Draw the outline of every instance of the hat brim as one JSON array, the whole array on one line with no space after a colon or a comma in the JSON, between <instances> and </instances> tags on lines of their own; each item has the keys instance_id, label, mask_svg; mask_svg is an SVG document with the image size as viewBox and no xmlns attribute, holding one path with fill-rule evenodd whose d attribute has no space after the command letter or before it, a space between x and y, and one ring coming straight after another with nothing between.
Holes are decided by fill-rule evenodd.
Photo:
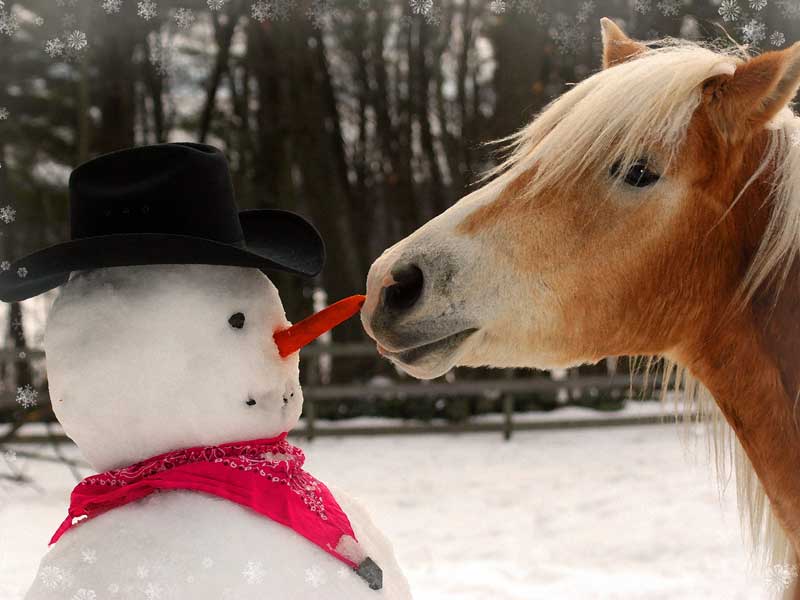
<instances>
[{"instance_id":1,"label":"hat brim","mask_svg":"<svg viewBox=\"0 0 800 600\"><path fill-rule=\"evenodd\" d=\"M240 246L194 236L163 233L137 233L115 234L82 238L50 246L13 262L8 270L0 273L0 300L8 302L24 300L45 292L65 283L71 272L99 268L156 264L206 264L257 268L265 272L279 270L307 277L316 276L322 269L325 259L324 243L317 230L307 221L295 213L272 209L241 210L239 216L245 238L244 244Z\"/></svg>"}]
</instances>

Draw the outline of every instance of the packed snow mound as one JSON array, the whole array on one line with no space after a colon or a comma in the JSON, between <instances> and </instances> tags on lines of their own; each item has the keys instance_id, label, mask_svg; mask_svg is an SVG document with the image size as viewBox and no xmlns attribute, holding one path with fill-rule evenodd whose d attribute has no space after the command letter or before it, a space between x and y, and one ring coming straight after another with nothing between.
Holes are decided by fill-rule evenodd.
<instances>
[{"instance_id":1,"label":"packed snow mound","mask_svg":"<svg viewBox=\"0 0 800 600\"><path fill-rule=\"evenodd\" d=\"M351 569L290 529L230 502L193 492L174 491L154 495L86 521L64 535L42 560L38 574L25 600L97 599L101 598L179 600L241 600L341 598L351 600L411 600L408 585L397 564L390 545L375 528L366 512L341 492L335 491L335 495L352 520L354 529L362 547L384 570L384 588L374 591Z\"/></svg>"},{"instance_id":2,"label":"packed snow mound","mask_svg":"<svg viewBox=\"0 0 800 600\"><path fill-rule=\"evenodd\" d=\"M99 471L122 467L169 450L275 436L296 426L302 407L302 394L299 383L298 354L282 359L272 338L275 330L289 325L275 286L258 269L200 265L152 265L101 269L73 275L53 304L44 336L50 391L54 410L66 433L76 442L92 466Z\"/></svg>"}]
</instances>

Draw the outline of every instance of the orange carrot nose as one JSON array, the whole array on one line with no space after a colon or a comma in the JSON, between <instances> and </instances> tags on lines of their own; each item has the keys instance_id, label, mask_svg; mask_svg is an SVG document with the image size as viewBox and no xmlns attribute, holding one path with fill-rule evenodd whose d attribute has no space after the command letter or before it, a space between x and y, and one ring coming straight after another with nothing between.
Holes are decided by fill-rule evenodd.
<instances>
[{"instance_id":1,"label":"orange carrot nose","mask_svg":"<svg viewBox=\"0 0 800 600\"><path fill-rule=\"evenodd\" d=\"M366 298L364 295L355 295L341 300L310 316L298 323L288 328L276 331L273 336L275 342L278 348L280 356L284 358L296 352L306 345L351 317L360 310Z\"/></svg>"}]
</instances>

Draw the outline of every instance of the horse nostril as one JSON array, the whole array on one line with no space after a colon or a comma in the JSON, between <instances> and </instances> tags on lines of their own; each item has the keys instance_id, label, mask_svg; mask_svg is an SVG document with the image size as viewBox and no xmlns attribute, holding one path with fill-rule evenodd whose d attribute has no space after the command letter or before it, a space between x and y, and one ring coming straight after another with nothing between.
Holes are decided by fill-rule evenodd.
<instances>
[{"instance_id":1,"label":"horse nostril","mask_svg":"<svg viewBox=\"0 0 800 600\"><path fill-rule=\"evenodd\" d=\"M401 311L407 310L413 307L417 302L422 294L424 282L424 277L422 272L416 265L406 264L392 270L391 274L395 283L383 289L383 299L385 307L390 310Z\"/></svg>"}]
</instances>

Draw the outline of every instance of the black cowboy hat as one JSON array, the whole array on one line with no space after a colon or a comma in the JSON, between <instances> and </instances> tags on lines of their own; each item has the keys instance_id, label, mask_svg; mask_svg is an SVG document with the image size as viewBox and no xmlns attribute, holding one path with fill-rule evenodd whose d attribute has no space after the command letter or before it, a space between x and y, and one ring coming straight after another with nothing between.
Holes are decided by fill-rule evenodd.
<instances>
[{"instance_id":1,"label":"black cowboy hat","mask_svg":"<svg viewBox=\"0 0 800 600\"><path fill-rule=\"evenodd\" d=\"M278 270L312 277L321 271L325 257L324 244L317 230L299 215L281 210L266 209L239 211L234 201L232 184L226 160L222 152L212 146L190 143L171 143L127 149L100 156L77 167L69 179L71 240L38 251L16 261L0 274L0 300L10 302L32 297L65 283L71 272L96 268L156 264L201 264L252 267L263 271Z\"/></svg>"}]
</instances>

